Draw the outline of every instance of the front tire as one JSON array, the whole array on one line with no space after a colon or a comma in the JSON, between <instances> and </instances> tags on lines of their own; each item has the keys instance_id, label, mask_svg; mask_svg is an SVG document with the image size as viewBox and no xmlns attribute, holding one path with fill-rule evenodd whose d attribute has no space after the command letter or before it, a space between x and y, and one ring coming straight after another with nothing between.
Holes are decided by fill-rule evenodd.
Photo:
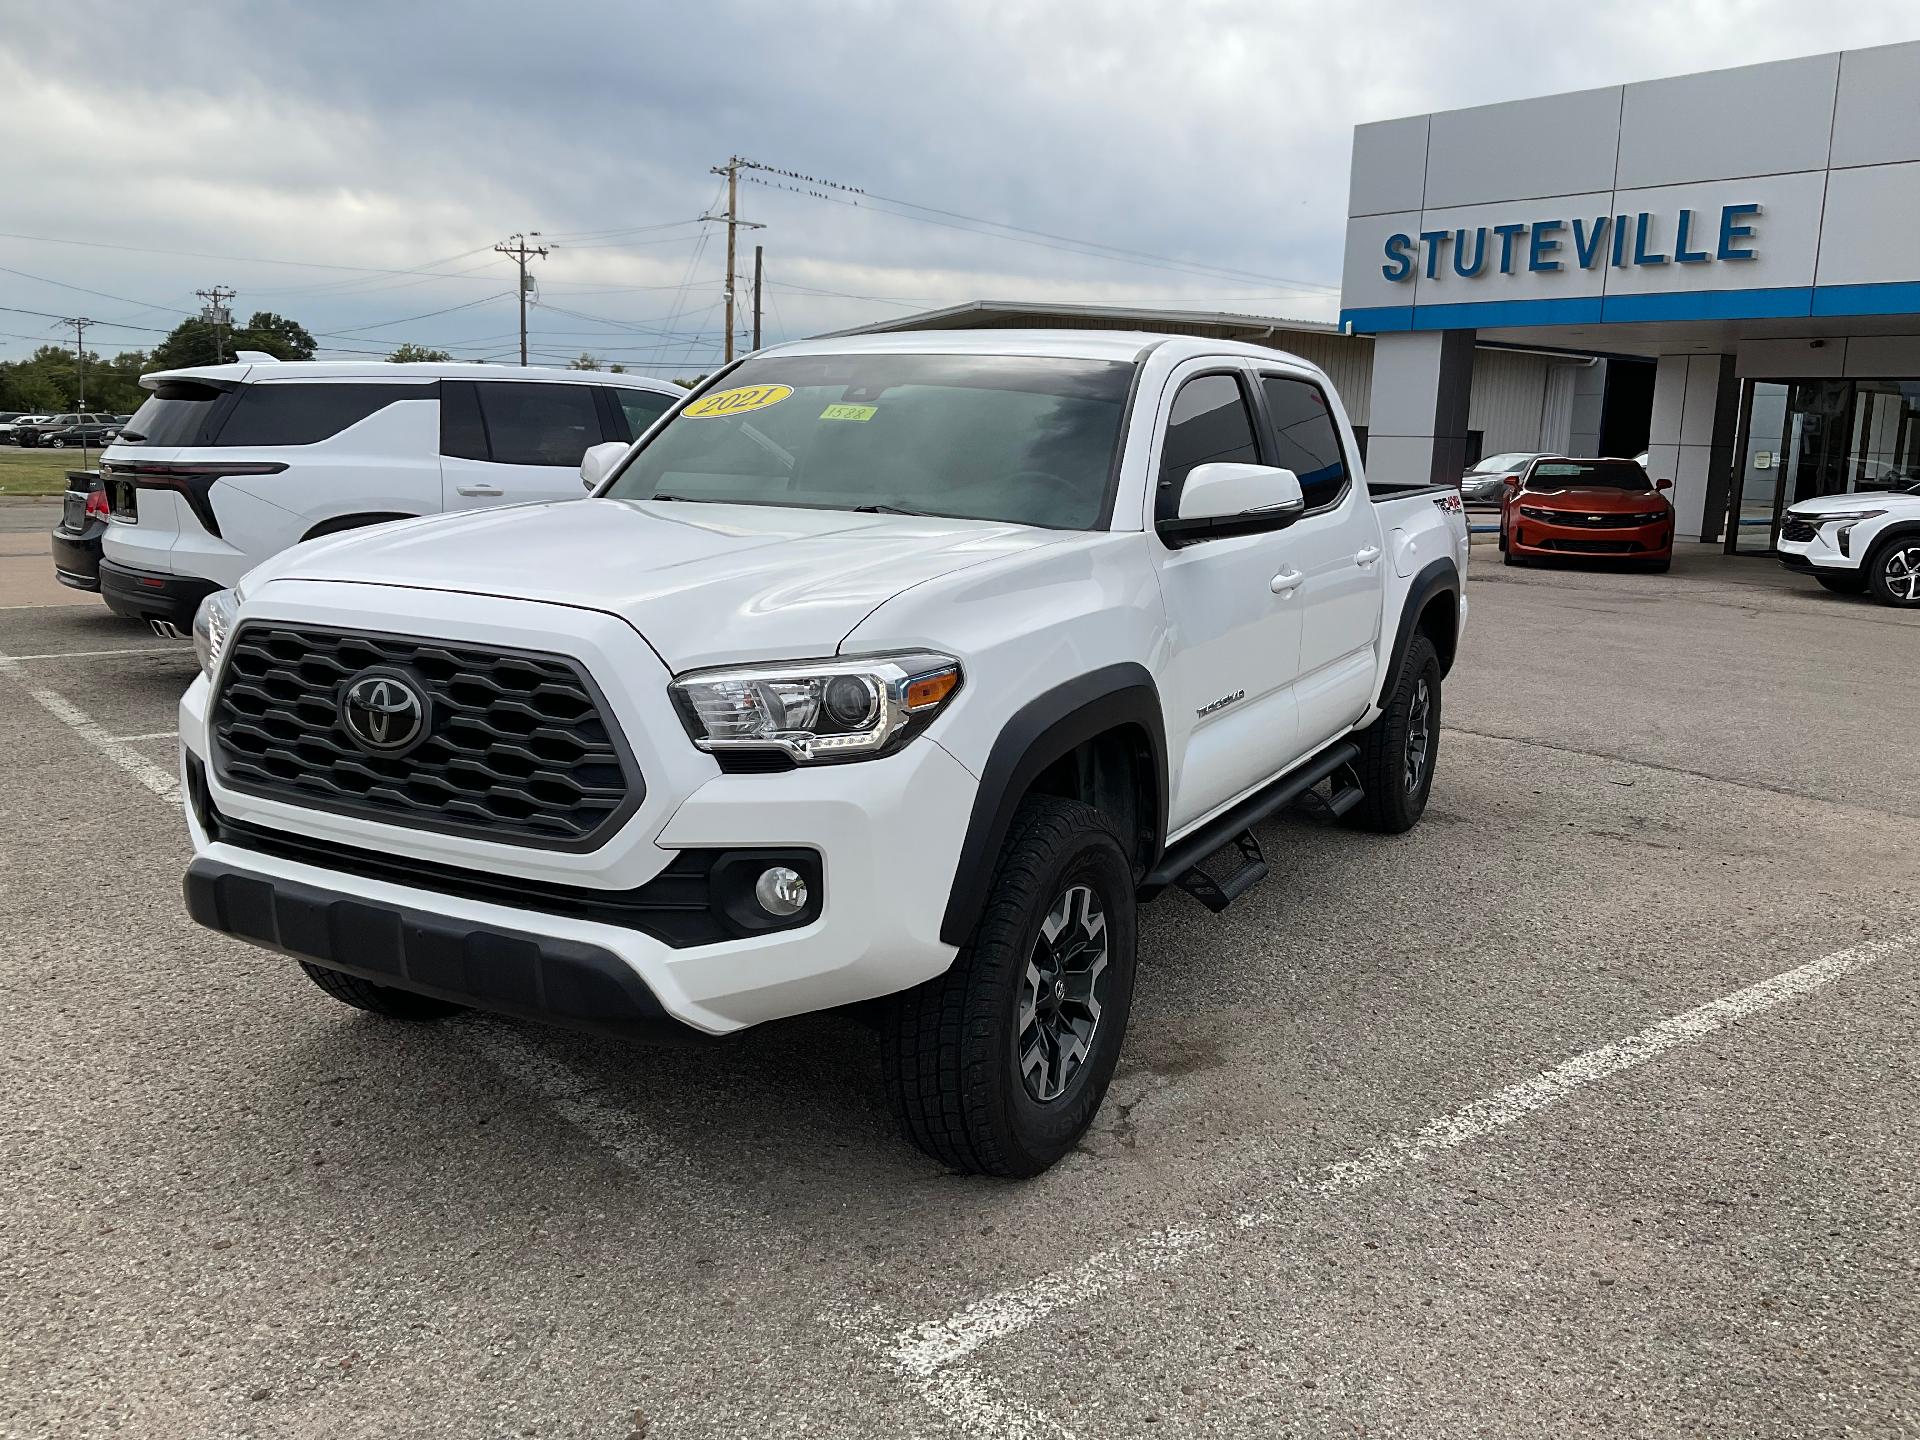
<instances>
[{"instance_id":1,"label":"front tire","mask_svg":"<svg viewBox=\"0 0 1920 1440\"><path fill-rule=\"evenodd\" d=\"M1112 1078L1130 1012L1136 948L1134 877L1127 852L1105 815L1085 805L1051 796L1032 796L1022 803L1005 842L992 889L975 933L947 972L895 998L881 1027L883 1076L905 1136L929 1155L956 1170L1012 1178L1036 1176L1069 1152L1089 1127Z\"/></svg>"},{"instance_id":2,"label":"front tire","mask_svg":"<svg viewBox=\"0 0 1920 1440\"><path fill-rule=\"evenodd\" d=\"M1904 536L1889 544L1874 556L1868 568L1869 587L1875 599L1881 603L1902 608L1920 606L1920 537Z\"/></svg>"},{"instance_id":3,"label":"front tire","mask_svg":"<svg viewBox=\"0 0 1920 1440\"><path fill-rule=\"evenodd\" d=\"M343 1004L388 1018L414 1022L438 1020L460 1012L464 1007L450 1002L379 984L351 975L301 961L301 968L318 988Z\"/></svg>"},{"instance_id":4,"label":"front tire","mask_svg":"<svg viewBox=\"0 0 1920 1440\"><path fill-rule=\"evenodd\" d=\"M1355 765L1365 798L1344 817L1354 827L1389 834L1404 833L1417 823L1426 808L1437 760L1441 706L1441 673L1436 649L1426 635L1416 635L1409 644L1397 684L1380 717L1358 737L1362 755Z\"/></svg>"}]
</instances>

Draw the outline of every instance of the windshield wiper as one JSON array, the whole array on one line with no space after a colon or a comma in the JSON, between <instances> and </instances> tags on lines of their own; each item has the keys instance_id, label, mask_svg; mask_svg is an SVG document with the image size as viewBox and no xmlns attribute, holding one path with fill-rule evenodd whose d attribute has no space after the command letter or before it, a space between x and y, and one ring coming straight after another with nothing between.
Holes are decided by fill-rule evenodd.
<instances>
[{"instance_id":1,"label":"windshield wiper","mask_svg":"<svg viewBox=\"0 0 1920 1440\"><path fill-rule=\"evenodd\" d=\"M928 518L931 512L924 512L881 503L870 503L848 507L855 513L882 514Z\"/></svg>"},{"instance_id":2,"label":"windshield wiper","mask_svg":"<svg viewBox=\"0 0 1920 1440\"><path fill-rule=\"evenodd\" d=\"M643 499L653 502L684 503L723 503L708 497L697 497L666 493L656 493Z\"/></svg>"}]
</instances>

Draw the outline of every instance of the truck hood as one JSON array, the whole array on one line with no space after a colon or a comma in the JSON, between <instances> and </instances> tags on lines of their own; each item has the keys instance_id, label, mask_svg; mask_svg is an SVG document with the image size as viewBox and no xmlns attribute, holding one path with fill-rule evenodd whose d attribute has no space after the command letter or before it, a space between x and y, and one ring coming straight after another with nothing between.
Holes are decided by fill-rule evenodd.
<instances>
[{"instance_id":1,"label":"truck hood","mask_svg":"<svg viewBox=\"0 0 1920 1440\"><path fill-rule=\"evenodd\" d=\"M675 671L706 665L831 655L847 634L880 604L915 585L1022 550L1041 548L1069 537L1057 531L987 521L700 503L583 499L394 523L302 544L260 567L244 583L250 598L267 582L329 581L527 599L610 613L630 623Z\"/></svg>"}]
</instances>

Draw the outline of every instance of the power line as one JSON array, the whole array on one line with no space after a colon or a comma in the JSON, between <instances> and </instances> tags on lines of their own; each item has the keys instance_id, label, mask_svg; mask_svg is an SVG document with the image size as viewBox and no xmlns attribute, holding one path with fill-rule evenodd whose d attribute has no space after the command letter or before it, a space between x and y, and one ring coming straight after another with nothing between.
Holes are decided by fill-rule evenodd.
<instances>
[{"instance_id":1,"label":"power line","mask_svg":"<svg viewBox=\"0 0 1920 1440\"><path fill-rule=\"evenodd\" d=\"M469 309L504 298L508 298L511 292L501 292L495 294L434 311L382 322L373 322L362 326L347 327L340 331L330 332L316 332L316 337L341 338L355 335L357 332L400 325Z\"/></svg>"},{"instance_id":2,"label":"power line","mask_svg":"<svg viewBox=\"0 0 1920 1440\"><path fill-rule=\"evenodd\" d=\"M83 287L47 277L32 274L0 265L0 272L37 282L76 292L135 306L144 310L163 310L184 315L193 313L176 307L150 303Z\"/></svg>"}]
</instances>

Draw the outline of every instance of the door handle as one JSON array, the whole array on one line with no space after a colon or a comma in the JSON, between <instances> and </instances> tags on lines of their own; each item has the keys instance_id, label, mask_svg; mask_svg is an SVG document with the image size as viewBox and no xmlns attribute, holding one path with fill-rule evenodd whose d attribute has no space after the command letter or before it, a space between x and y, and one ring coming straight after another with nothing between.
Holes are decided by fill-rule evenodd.
<instances>
[{"instance_id":1,"label":"door handle","mask_svg":"<svg viewBox=\"0 0 1920 1440\"><path fill-rule=\"evenodd\" d=\"M1364 567L1373 563L1380 558L1382 551L1380 547L1370 545L1364 547L1355 554L1354 559L1356 564Z\"/></svg>"},{"instance_id":2,"label":"door handle","mask_svg":"<svg viewBox=\"0 0 1920 1440\"><path fill-rule=\"evenodd\" d=\"M1304 577L1301 572L1288 568L1273 576L1270 582L1270 590L1276 595L1284 597L1290 595L1302 582Z\"/></svg>"},{"instance_id":3,"label":"door handle","mask_svg":"<svg viewBox=\"0 0 1920 1440\"><path fill-rule=\"evenodd\" d=\"M479 483L468 485L457 485L456 490L459 495L472 497L501 496L504 492L499 488L489 484Z\"/></svg>"}]
</instances>

